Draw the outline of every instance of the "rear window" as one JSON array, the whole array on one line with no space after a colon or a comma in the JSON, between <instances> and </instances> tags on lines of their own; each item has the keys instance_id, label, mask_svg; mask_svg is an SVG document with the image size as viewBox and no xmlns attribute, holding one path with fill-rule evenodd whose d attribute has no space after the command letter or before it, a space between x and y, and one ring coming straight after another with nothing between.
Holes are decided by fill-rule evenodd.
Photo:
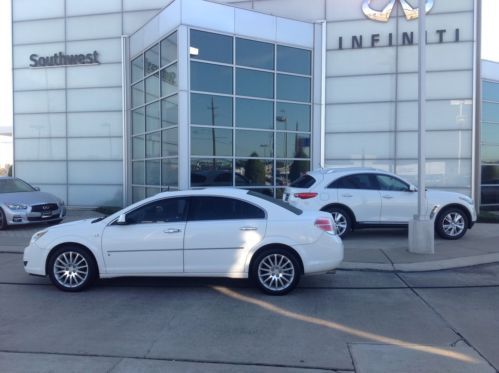
<instances>
[{"instance_id":1,"label":"rear window","mask_svg":"<svg viewBox=\"0 0 499 373\"><path fill-rule=\"evenodd\" d=\"M293 213L296 215L300 215L304 212L303 211L291 205L280 200L278 200L272 197L253 191L248 191L248 193L246 194L256 197L260 198L272 203Z\"/></svg>"},{"instance_id":2,"label":"rear window","mask_svg":"<svg viewBox=\"0 0 499 373\"><path fill-rule=\"evenodd\" d=\"M303 175L294 181L290 184L290 187L307 189L311 187L316 181L313 177L307 174Z\"/></svg>"}]
</instances>

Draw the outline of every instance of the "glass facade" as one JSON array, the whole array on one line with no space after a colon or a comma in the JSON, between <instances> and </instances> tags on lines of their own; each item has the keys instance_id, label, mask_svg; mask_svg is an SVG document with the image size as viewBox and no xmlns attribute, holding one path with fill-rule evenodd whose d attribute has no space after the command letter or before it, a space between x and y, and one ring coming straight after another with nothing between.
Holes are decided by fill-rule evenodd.
<instances>
[{"instance_id":1,"label":"glass facade","mask_svg":"<svg viewBox=\"0 0 499 373\"><path fill-rule=\"evenodd\" d=\"M499 210L499 81L482 80L482 105L481 128L481 208L489 210Z\"/></svg>"},{"instance_id":2,"label":"glass facade","mask_svg":"<svg viewBox=\"0 0 499 373\"><path fill-rule=\"evenodd\" d=\"M310 50L243 38L190 29L190 186L233 186L256 190L266 194L280 196L284 186L310 169L311 153L311 108L312 54Z\"/></svg>"},{"instance_id":3,"label":"glass facade","mask_svg":"<svg viewBox=\"0 0 499 373\"><path fill-rule=\"evenodd\" d=\"M173 32L162 40L151 46L132 60L130 66L131 78L131 159L132 201L134 202L166 190L178 189L178 61L178 51L177 32Z\"/></svg>"}]
</instances>

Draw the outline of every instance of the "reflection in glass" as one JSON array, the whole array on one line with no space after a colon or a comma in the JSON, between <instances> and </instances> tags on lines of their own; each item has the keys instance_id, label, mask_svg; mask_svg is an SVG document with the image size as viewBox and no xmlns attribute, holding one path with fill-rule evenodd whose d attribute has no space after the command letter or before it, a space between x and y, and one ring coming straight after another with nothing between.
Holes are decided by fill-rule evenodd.
<instances>
[{"instance_id":1,"label":"reflection in glass","mask_svg":"<svg viewBox=\"0 0 499 373\"><path fill-rule=\"evenodd\" d=\"M236 161L235 180L236 186L258 186L273 185L273 161L270 159L238 159Z\"/></svg>"},{"instance_id":2,"label":"reflection in glass","mask_svg":"<svg viewBox=\"0 0 499 373\"><path fill-rule=\"evenodd\" d=\"M231 67L221 66L196 62L191 62L191 90L198 91L214 92L217 93L232 94L233 89L233 76Z\"/></svg>"},{"instance_id":3,"label":"reflection in glass","mask_svg":"<svg viewBox=\"0 0 499 373\"><path fill-rule=\"evenodd\" d=\"M273 120L274 110L272 101L245 99L238 98L236 101L236 127L241 127L267 129L273 129Z\"/></svg>"},{"instance_id":4,"label":"reflection in glass","mask_svg":"<svg viewBox=\"0 0 499 373\"><path fill-rule=\"evenodd\" d=\"M140 108L132 111L132 133L134 134L141 133L145 132L145 111L144 106Z\"/></svg>"},{"instance_id":5,"label":"reflection in glass","mask_svg":"<svg viewBox=\"0 0 499 373\"><path fill-rule=\"evenodd\" d=\"M231 36L229 36L195 30L191 30L190 35L190 58L231 64L233 60L233 40Z\"/></svg>"},{"instance_id":6,"label":"reflection in glass","mask_svg":"<svg viewBox=\"0 0 499 373\"><path fill-rule=\"evenodd\" d=\"M482 90L483 100L490 101L499 102L499 83L492 82L486 81L482 81Z\"/></svg>"},{"instance_id":7,"label":"reflection in glass","mask_svg":"<svg viewBox=\"0 0 499 373\"><path fill-rule=\"evenodd\" d=\"M147 161L146 162L146 184L149 185L159 185L160 183L160 160L149 160ZM159 191L155 192L158 193Z\"/></svg>"},{"instance_id":8,"label":"reflection in glass","mask_svg":"<svg viewBox=\"0 0 499 373\"><path fill-rule=\"evenodd\" d=\"M156 45L151 48L145 52L145 64L144 75L147 75L159 69L159 45Z\"/></svg>"},{"instance_id":9,"label":"reflection in glass","mask_svg":"<svg viewBox=\"0 0 499 373\"><path fill-rule=\"evenodd\" d=\"M277 70L287 72L306 75L311 75L311 52L307 50L277 45Z\"/></svg>"},{"instance_id":10,"label":"reflection in glass","mask_svg":"<svg viewBox=\"0 0 499 373\"><path fill-rule=\"evenodd\" d=\"M310 135L306 134L282 132L278 132L276 136L276 156L280 158L306 158L310 157Z\"/></svg>"},{"instance_id":11,"label":"reflection in glass","mask_svg":"<svg viewBox=\"0 0 499 373\"><path fill-rule=\"evenodd\" d=\"M495 165L482 165L481 170L481 183L484 184L490 184L499 185L499 163Z\"/></svg>"},{"instance_id":12,"label":"reflection in glass","mask_svg":"<svg viewBox=\"0 0 499 373\"><path fill-rule=\"evenodd\" d=\"M482 186L481 189L481 204L484 205L495 205L497 206L492 209L496 211L499 210L499 185L497 186Z\"/></svg>"},{"instance_id":13,"label":"reflection in glass","mask_svg":"<svg viewBox=\"0 0 499 373\"><path fill-rule=\"evenodd\" d=\"M482 145L482 154L481 159L482 163L499 163L499 145Z\"/></svg>"},{"instance_id":14,"label":"reflection in glass","mask_svg":"<svg viewBox=\"0 0 499 373\"><path fill-rule=\"evenodd\" d=\"M175 127L162 131L162 157L171 156L178 156L178 127Z\"/></svg>"},{"instance_id":15,"label":"reflection in glass","mask_svg":"<svg viewBox=\"0 0 499 373\"><path fill-rule=\"evenodd\" d=\"M191 94L191 124L225 126L232 126L233 112L233 107L232 103L233 101L232 97L198 94Z\"/></svg>"},{"instance_id":16,"label":"reflection in glass","mask_svg":"<svg viewBox=\"0 0 499 373\"><path fill-rule=\"evenodd\" d=\"M191 127L191 155L206 156L232 156L232 130L213 128Z\"/></svg>"},{"instance_id":17,"label":"reflection in glass","mask_svg":"<svg viewBox=\"0 0 499 373\"><path fill-rule=\"evenodd\" d=\"M135 159L143 159L145 156L145 136L143 135L141 136L134 136L132 139L132 158Z\"/></svg>"},{"instance_id":18,"label":"reflection in glass","mask_svg":"<svg viewBox=\"0 0 499 373\"><path fill-rule=\"evenodd\" d=\"M144 104L144 81L142 81L132 86L132 107L135 107Z\"/></svg>"},{"instance_id":19,"label":"reflection in glass","mask_svg":"<svg viewBox=\"0 0 499 373\"><path fill-rule=\"evenodd\" d=\"M161 95L166 96L170 95L174 93L178 90L178 83L177 64L173 64L173 65L161 70Z\"/></svg>"},{"instance_id":20,"label":"reflection in glass","mask_svg":"<svg viewBox=\"0 0 499 373\"><path fill-rule=\"evenodd\" d=\"M273 132L269 131L264 131L236 130L236 156L243 157L273 157Z\"/></svg>"},{"instance_id":21,"label":"reflection in glass","mask_svg":"<svg viewBox=\"0 0 499 373\"><path fill-rule=\"evenodd\" d=\"M178 186L178 158L171 158L169 159L164 159L160 162L162 162L162 186Z\"/></svg>"},{"instance_id":22,"label":"reflection in glass","mask_svg":"<svg viewBox=\"0 0 499 373\"><path fill-rule=\"evenodd\" d=\"M299 161L287 160L277 160L276 163L276 185L281 186L286 186L299 177L305 174L310 170L310 161L308 160Z\"/></svg>"},{"instance_id":23,"label":"reflection in glass","mask_svg":"<svg viewBox=\"0 0 499 373\"><path fill-rule=\"evenodd\" d=\"M237 68L236 73L236 91L237 95L266 98L274 98L274 74L272 73L252 70Z\"/></svg>"},{"instance_id":24,"label":"reflection in glass","mask_svg":"<svg viewBox=\"0 0 499 373\"><path fill-rule=\"evenodd\" d=\"M481 135L482 143L487 144L494 144L499 145L499 123L482 123L482 130Z\"/></svg>"},{"instance_id":25,"label":"reflection in glass","mask_svg":"<svg viewBox=\"0 0 499 373\"><path fill-rule=\"evenodd\" d=\"M202 186L232 186L233 184L232 178L233 170L232 159L221 159L204 158L200 159L191 159L191 187Z\"/></svg>"},{"instance_id":26,"label":"reflection in glass","mask_svg":"<svg viewBox=\"0 0 499 373\"><path fill-rule=\"evenodd\" d=\"M281 74L277 74L277 99L293 101L306 102L310 102L311 94L311 83L310 78L301 77Z\"/></svg>"},{"instance_id":27,"label":"reflection in glass","mask_svg":"<svg viewBox=\"0 0 499 373\"><path fill-rule=\"evenodd\" d=\"M146 106L146 131L152 131L156 130L160 128L160 105L158 101L154 103Z\"/></svg>"},{"instance_id":28,"label":"reflection in glass","mask_svg":"<svg viewBox=\"0 0 499 373\"><path fill-rule=\"evenodd\" d=\"M274 68L274 45L272 44L256 41L246 39L236 38L236 64L238 65L259 68L273 70Z\"/></svg>"},{"instance_id":29,"label":"reflection in glass","mask_svg":"<svg viewBox=\"0 0 499 373\"><path fill-rule=\"evenodd\" d=\"M178 125L178 95L175 95L161 100L161 106L162 114L161 118L162 122L162 128Z\"/></svg>"},{"instance_id":30,"label":"reflection in glass","mask_svg":"<svg viewBox=\"0 0 499 373\"><path fill-rule=\"evenodd\" d=\"M276 110L276 129L284 130L299 131L310 131L311 111L310 105L297 104L289 103L278 102Z\"/></svg>"},{"instance_id":31,"label":"reflection in glass","mask_svg":"<svg viewBox=\"0 0 499 373\"><path fill-rule=\"evenodd\" d=\"M161 192L161 189L159 188L154 188L148 187L150 188L146 188L146 197L148 198L153 196Z\"/></svg>"},{"instance_id":32,"label":"reflection in glass","mask_svg":"<svg viewBox=\"0 0 499 373\"><path fill-rule=\"evenodd\" d=\"M499 123L499 103L495 103L483 102L482 105L482 121L489 122Z\"/></svg>"},{"instance_id":33,"label":"reflection in glass","mask_svg":"<svg viewBox=\"0 0 499 373\"><path fill-rule=\"evenodd\" d=\"M165 39L161 41L161 67L169 64L177 59L177 32L175 32Z\"/></svg>"},{"instance_id":34,"label":"reflection in glass","mask_svg":"<svg viewBox=\"0 0 499 373\"><path fill-rule=\"evenodd\" d=\"M140 187L133 187L132 190L132 199L133 203L140 201L146 198L145 189L146 188Z\"/></svg>"},{"instance_id":35,"label":"reflection in glass","mask_svg":"<svg viewBox=\"0 0 499 373\"><path fill-rule=\"evenodd\" d=\"M146 135L146 156L147 158L154 157L159 157L161 153L161 133L160 131L149 134Z\"/></svg>"},{"instance_id":36,"label":"reflection in glass","mask_svg":"<svg viewBox=\"0 0 499 373\"><path fill-rule=\"evenodd\" d=\"M157 72L145 79L145 81L146 103L154 100L158 98L160 93L159 90L159 75Z\"/></svg>"},{"instance_id":37,"label":"reflection in glass","mask_svg":"<svg viewBox=\"0 0 499 373\"><path fill-rule=\"evenodd\" d=\"M132 162L132 182L133 184L144 185L145 181L145 162L143 161L136 161Z\"/></svg>"},{"instance_id":38,"label":"reflection in glass","mask_svg":"<svg viewBox=\"0 0 499 373\"><path fill-rule=\"evenodd\" d=\"M132 59L131 74L131 79L132 83L136 82L144 76L144 68L143 55L141 55L133 60Z\"/></svg>"}]
</instances>

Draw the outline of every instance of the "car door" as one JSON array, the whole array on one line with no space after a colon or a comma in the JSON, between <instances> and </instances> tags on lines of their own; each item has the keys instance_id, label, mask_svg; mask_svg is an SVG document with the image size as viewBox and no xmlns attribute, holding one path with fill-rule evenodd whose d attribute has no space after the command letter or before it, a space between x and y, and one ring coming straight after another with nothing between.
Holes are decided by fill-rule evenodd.
<instances>
[{"instance_id":1,"label":"car door","mask_svg":"<svg viewBox=\"0 0 499 373\"><path fill-rule=\"evenodd\" d=\"M381 221L387 223L407 223L417 211L417 193L410 190L410 185L403 181L395 177L384 174L377 174L376 179L381 197Z\"/></svg>"},{"instance_id":2,"label":"car door","mask_svg":"<svg viewBox=\"0 0 499 373\"><path fill-rule=\"evenodd\" d=\"M103 253L108 273L119 274L146 274L183 273L183 242L186 222L187 198L164 198L144 205L126 214L126 224L122 225L115 222L105 228L102 238Z\"/></svg>"},{"instance_id":3,"label":"car door","mask_svg":"<svg viewBox=\"0 0 499 373\"><path fill-rule=\"evenodd\" d=\"M355 215L356 221L360 223L365 222L379 222L381 211L381 201L380 194L376 187L374 175L367 173L362 173L344 176L330 184L329 188L333 188L337 189L339 202L349 207Z\"/></svg>"},{"instance_id":4,"label":"car door","mask_svg":"<svg viewBox=\"0 0 499 373\"><path fill-rule=\"evenodd\" d=\"M184 268L186 273L225 274L243 274L246 258L250 250L264 238L267 223L265 211L259 207L242 200L227 197L209 196L194 196L190 198L184 245Z\"/></svg>"}]
</instances>

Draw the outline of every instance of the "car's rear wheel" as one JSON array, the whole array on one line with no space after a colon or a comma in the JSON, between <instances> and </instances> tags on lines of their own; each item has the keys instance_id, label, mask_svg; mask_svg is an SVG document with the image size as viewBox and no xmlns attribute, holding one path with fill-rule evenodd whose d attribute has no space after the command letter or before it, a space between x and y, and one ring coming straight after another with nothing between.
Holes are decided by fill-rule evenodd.
<instances>
[{"instance_id":1,"label":"car's rear wheel","mask_svg":"<svg viewBox=\"0 0 499 373\"><path fill-rule=\"evenodd\" d=\"M343 239L352 229L352 219L349 213L344 209L340 207L333 206L324 209L324 211L329 212L332 216L337 229L338 235Z\"/></svg>"},{"instance_id":2,"label":"car's rear wheel","mask_svg":"<svg viewBox=\"0 0 499 373\"><path fill-rule=\"evenodd\" d=\"M6 228L7 227L7 223L5 214L1 208L0 209L0 230L2 230Z\"/></svg>"},{"instance_id":3,"label":"car's rear wheel","mask_svg":"<svg viewBox=\"0 0 499 373\"><path fill-rule=\"evenodd\" d=\"M95 279L97 274L97 267L93 258L87 250L77 246L65 246L56 250L49 258L48 270L48 274L51 281L56 287L64 291L76 292L84 289L90 285Z\"/></svg>"},{"instance_id":4,"label":"car's rear wheel","mask_svg":"<svg viewBox=\"0 0 499 373\"><path fill-rule=\"evenodd\" d=\"M439 236L445 239L452 240L458 239L464 236L467 230L468 224L468 219L466 215L461 208L457 208L451 207L443 210L438 216L435 223L436 225L436 231Z\"/></svg>"},{"instance_id":5,"label":"car's rear wheel","mask_svg":"<svg viewBox=\"0 0 499 373\"><path fill-rule=\"evenodd\" d=\"M280 248L275 248L263 252L257 255L253 265L251 277L258 287L264 292L271 295L283 295L288 293L296 287L300 278L300 267L297 258L290 251Z\"/></svg>"}]
</instances>

